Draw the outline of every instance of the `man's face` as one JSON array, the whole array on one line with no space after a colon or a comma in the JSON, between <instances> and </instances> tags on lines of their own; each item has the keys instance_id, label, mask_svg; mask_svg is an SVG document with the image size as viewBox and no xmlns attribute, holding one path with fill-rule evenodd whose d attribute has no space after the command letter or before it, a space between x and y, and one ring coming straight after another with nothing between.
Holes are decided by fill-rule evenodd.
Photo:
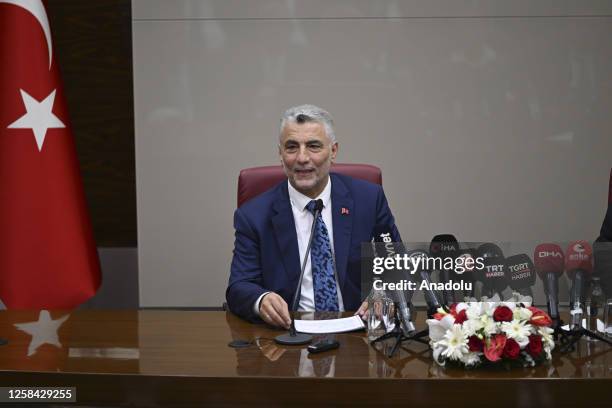
<instances>
[{"instance_id":1,"label":"man's face","mask_svg":"<svg viewBox=\"0 0 612 408\"><path fill-rule=\"evenodd\" d=\"M295 123L286 123L280 138L279 153L285 172L292 186L301 193L315 199L325 188L331 164L335 159L338 149L338 142L332 144L326 134L324 126L317 122L306 122L301 124Z\"/></svg>"}]
</instances>

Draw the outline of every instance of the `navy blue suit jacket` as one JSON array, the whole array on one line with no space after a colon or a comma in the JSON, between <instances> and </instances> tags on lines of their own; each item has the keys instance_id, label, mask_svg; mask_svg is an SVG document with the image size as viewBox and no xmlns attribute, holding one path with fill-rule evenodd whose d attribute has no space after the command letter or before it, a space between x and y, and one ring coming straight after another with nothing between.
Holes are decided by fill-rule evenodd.
<instances>
[{"instance_id":1,"label":"navy blue suit jacket","mask_svg":"<svg viewBox=\"0 0 612 408\"><path fill-rule=\"evenodd\" d=\"M287 180L247 202L234 212L235 244L229 282L226 292L226 298L230 311L250 321L260 320L253 312L253 304L263 292L272 291L280 295L290 307L300 277L301 263L293 215L288 193ZM385 196L382 187L376 184L330 172L334 249L339 283L345 310L356 310L362 301L360 268L361 244L371 240L374 225L384 225L392 228L394 241L401 241ZM343 215L343 208L349 211Z\"/></svg>"}]
</instances>

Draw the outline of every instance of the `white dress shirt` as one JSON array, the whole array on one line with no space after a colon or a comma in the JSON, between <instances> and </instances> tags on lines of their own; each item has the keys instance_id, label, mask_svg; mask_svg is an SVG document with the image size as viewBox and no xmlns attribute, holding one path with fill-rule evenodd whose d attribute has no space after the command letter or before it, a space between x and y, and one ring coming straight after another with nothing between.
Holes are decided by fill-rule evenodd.
<instances>
[{"instance_id":1,"label":"white dress shirt","mask_svg":"<svg viewBox=\"0 0 612 408\"><path fill-rule=\"evenodd\" d=\"M302 267L302 263L306 252L310 236L313 220L313 214L304 207L313 199L299 192L288 181L288 191L294 219L299 250L300 268ZM313 280L311 264L311 257L308 256L301 287L298 308L301 311L315 311ZM328 181L325 188L315 200L320 199L323 201L323 206L322 217L327 229L333 254L334 243L333 238L332 208L331 197L331 179L328 175ZM339 282L336 281L339 311L344 311L343 302ZM258 316L260 301L267 292L257 299L254 305L254 311ZM291 309L291 304L287 306Z\"/></svg>"}]
</instances>

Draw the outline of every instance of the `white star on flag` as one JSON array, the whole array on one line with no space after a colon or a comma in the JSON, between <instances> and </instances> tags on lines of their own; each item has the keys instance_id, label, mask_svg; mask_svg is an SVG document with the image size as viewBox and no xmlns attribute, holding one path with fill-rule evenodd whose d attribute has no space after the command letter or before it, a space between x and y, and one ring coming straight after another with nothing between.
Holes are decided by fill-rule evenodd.
<instances>
[{"instance_id":1,"label":"white star on flag","mask_svg":"<svg viewBox=\"0 0 612 408\"><path fill-rule=\"evenodd\" d=\"M58 338L58 331L60 327L68 318L69 314L66 315L54 321L47 310L41 310L39 316L38 321L27 323L20 323L14 324L16 328L29 334L33 337L32 338L28 348L28 357L35 353L39 347L45 344L50 344L62 348Z\"/></svg>"},{"instance_id":2,"label":"white star on flag","mask_svg":"<svg viewBox=\"0 0 612 408\"><path fill-rule=\"evenodd\" d=\"M39 102L22 89L20 89L21 94L27 113L11 124L7 127L14 129L31 129L34 134L39 151L41 151L48 128L65 128L65 125L52 112L56 91L55 89L43 100Z\"/></svg>"}]
</instances>

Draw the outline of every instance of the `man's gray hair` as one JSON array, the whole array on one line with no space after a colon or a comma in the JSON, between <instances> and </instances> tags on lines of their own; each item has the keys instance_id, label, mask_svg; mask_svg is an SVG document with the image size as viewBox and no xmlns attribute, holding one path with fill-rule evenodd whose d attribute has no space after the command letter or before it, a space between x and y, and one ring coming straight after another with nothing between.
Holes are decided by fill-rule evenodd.
<instances>
[{"instance_id":1,"label":"man's gray hair","mask_svg":"<svg viewBox=\"0 0 612 408\"><path fill-rule=\"evenodd\" d=\"M282 115L280 126L280 134L282 135L284 128L287 123L295 123L316 122L320 123L324 126L326 134L333 144L336 140L333 124L333 120L330 114L325 110L314 105L305 104L289 108Z\"/></svg>"}]
</instances>

